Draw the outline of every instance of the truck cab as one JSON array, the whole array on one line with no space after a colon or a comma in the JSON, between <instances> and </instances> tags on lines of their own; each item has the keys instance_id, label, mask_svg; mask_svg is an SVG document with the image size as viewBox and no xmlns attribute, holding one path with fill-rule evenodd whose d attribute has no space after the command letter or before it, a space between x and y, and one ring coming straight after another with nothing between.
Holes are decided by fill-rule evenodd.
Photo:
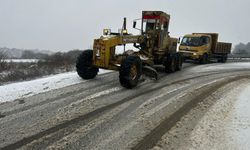
<instances>
[{"instance_id":1,"label":"truck cab","mask_svg":"<svg viewBox=\"0 0 250 150\"><path fill-rule=\"evenodd\" d=\"M225 62L227 57L227 54L229 54L231 50L231 43L226 43L218 42L218 34L216 33L195 33L191 34L188 34L183 37L179 47L179 51L183 54L184 58L185 59L189 59L197 61L202 64L208 63L211 59L215 58L216 59L220 62Z\"/></svg>"},{"instance_id":2,"label":"truck cab","mask_svg":"<svg viewBox=\"0 0 250 150\"><path fill-rule=\"evenodd\" d=\"M142 25L141 29L142 35L151 36L154 40L154 46L155 48L159 48L163 47L164 39L165 39L169 38L168 33L169 35L168 29L169 27L170 15L160 11L143 11L142 16ZM157 37L152 37L155 36Z\"/></svg>"},{"instance_id":3,"label":"truck cab","mask_svg":"<svg viewBox=\"0 0 250 150\"><path fill-rule=\"evenodd\" d=\"M183 54L184 58L187 59L197 60L201 58L204 54L210 54L211 52L211 36L207 35L195 35L191 34L189 35L185 35L183 38L179 47L179 51Z\"/></svg>"},{"instance_id":4,"label":"truck cab","mask_svg":"<svg viewBox=\"0 0 250 150\"><path fill-rule=\"evenodd\" d=\"M143 47L143 52L147 52L149 57L153 58L154 64L162 64L164 57L168 54L177 52L177 44L178 40L177 38L173 38L169 36L169 31L170 15L166 14L165 12L159 11L142 11L141 35L147 37L146 40L147 38L146 46Z\"/></svg>"}]
</instances>

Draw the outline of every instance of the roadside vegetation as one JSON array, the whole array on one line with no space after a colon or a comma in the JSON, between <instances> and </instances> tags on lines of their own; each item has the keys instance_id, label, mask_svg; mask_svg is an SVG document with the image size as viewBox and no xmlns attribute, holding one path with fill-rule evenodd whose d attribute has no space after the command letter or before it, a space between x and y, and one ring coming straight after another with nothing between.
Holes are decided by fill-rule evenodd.
<instances>
[{"instance_id":1,"label":"roadside vegetation","mask_svg":"<svg viewBox=\"0 0 250 150\"><path fill-rule=\"evenodd\" d=\"M241 55L247 57L249 57L250 55L250 42L246 43L248 44L241 43L237 44L234 49L232 53L235 55Z\"/></svg>"},{"instance_id":2,"label":"roadside vegetation","mask_svg":"<svg viewBox=\"0 0 250 150\"><path fill-rule=\"evenodd\" d=\"M64 53L60 52L49 55L48 54L44 54L36 55L31 52L24 52L21 58L24 59L35 59L38 61L17 61L19 62L11 61L6 61L8 57L2 52L0 54L0 85L5 84L11 82L29 80L40 77L55 74L72 71L75 70L75 63L76 59L81 52L80 50L74 50L72 51L66 52Z\"/></svg>"},{"instance_id":3,"label":"roadside vegetation","mask_svg":"<svg viewBox=\"0 0 250 150\"><path fill-rule=\"evenodd\" d=\"M20 57L12 56L11 57L4 51L0 51L0 85L12 82L20 81L29 80L37 78L44 76L73 71L75 70L75 63L77 58L82 51L78 50L74 50L67 52L61 52L49 54L38 52L37 53L31 50L27 50L23 51ZM239 60L240 61L245 60L244 58L250 58L250 42L246 44L241 43L237 44L229 57L235 61ZM21 60L26 59L33 59L37 61L8 61L13 58L17 58ZM248 59L245 61L250 61ZM15 50L11 50L12 52Z\"/></svg>"},{"instance_id":4,"label":"roadside vegetation","mask_svg":"<svg viewBox=\"0 0 250 150\"><path fill-rule=\"evenodd\" d=\"M7 65L6 60L5 62L6 57L5 53L0 51L0 72L6 70L7 68L6 69Z\"/></svg>"},{"instance_id":5,"label":"roadside vegetation","mask_svg":"<svg viewBox=\"0 0 250 150\"><path fill-rule=\"evenodd\" d=\"M234 61L235 62L249 62L250 60L250 42L246 43L248 44L240 43L236 45L235 46L231 54L227 56L229 57L228 58Z\"/></svg>"}]
</instances>

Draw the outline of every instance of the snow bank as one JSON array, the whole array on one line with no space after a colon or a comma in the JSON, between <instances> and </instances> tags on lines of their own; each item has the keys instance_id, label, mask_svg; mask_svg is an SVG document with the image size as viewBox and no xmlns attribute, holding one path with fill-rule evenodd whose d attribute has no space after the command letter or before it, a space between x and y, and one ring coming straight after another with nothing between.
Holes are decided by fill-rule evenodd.
<instances>
[{"instance_id":1,"label":"snow bank","mask_svg":"<svg viewBox=\"0 0 250 150\"><path fill-rule=\"evenodd\" d=\"M22 63L35 63L39 61L39 59L6 59L3 61L9 62Z\"/></svg>"},{"instance_id":2,"label":"snow bank","mask_svg":"<svg viewBox=\"0 0 250 150\"><path fill-rule=\"evenodd\" d=\"M79 83L86 82L86 80L82 80L77 74L76 72L67 72L69 73L64 73L56 75L54 75L43 78L33 80L9 84L1 86L0 87L0 103L9 101L13 101L13 100L30 96L40 93L52 90L57 89L71 85L77 84ZM111 71L104 70L100 70L99 74L103 74Z\"/></svg>"},{"instance_id":3,"label":"snow bank","mask_svg":"<svg viewBox=\"0 0 250 150\"><path fill-rule=\"evenodd\" d=\"M249 90L250 92L250 84L248 84L239 94L239 95L235 104L233 110L230 115L231 115L230 120L228 123L228 128L232 130L230 130L228 131L231 136L232 134L232 138L233 140L238 145L236 146L240 149L249 149L250 145L249 141L250 139L250 100L249 102L250 95Z\"/></svg>"},{"instance_id":4,"label":"snow bank","mask_svg":"<svg viewBox=\"0 0 250 150\"><path fill-rule=\"evenodd\" d=\"M234 63L213 63L205 65L200 65L196 66L189 70L192 72L198 72L196 73L211 71L216 71L231 70L235 70L233 69L237 70L237 69L241 70L243 69L250 70L250 62L238 62Z\"/></svg>"}]
</instances>

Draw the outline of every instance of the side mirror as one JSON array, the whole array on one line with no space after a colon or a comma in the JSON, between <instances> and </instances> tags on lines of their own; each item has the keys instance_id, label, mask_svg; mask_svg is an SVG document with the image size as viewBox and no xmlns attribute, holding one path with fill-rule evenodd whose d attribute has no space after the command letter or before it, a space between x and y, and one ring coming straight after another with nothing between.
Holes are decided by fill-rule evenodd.
<instances>
[{"instance_id":1,"label":"side mirror","mask_svg":"<svg viewBox=\"0 0 250 150\"><path fill-rule=\"evenodd\" d=\"M178 40L178 44L182 43L181 42L181 37L179 37Z\"/></svg>"},{"instance_id":2,"label":"side mirror","mask_svg":"<svg viewBox=\"0 0 250 150\"><path fill-rule=\"evenodd\" d=\"M133 28L136 28L136 21L134 21L133 24Z\"/></svg>"}]
</instances>

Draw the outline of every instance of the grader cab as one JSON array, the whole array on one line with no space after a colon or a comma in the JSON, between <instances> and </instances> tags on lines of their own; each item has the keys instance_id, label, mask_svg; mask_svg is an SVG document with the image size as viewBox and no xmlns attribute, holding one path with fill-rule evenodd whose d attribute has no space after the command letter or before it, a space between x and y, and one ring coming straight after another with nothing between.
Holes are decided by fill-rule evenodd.
<instances>
[{"instance_id":1,"label":"grader cab","mask_svg":"<svg viewBox=\"0 0 250 150\"><path fill-rule=\"evenodd\" d=\"M136 86L142 74L148 75L157 79L158 78L158 74L154 67L156 65L161 65L165 66L166 72L173 72L181 69L182 63L182 58L181 54L177 52L177 38L170 38L168 30L169 26L170 16L164 12L158 11L143 11L142 14L140 33L142 34L137 35L132 35L127 32L126 23L126 19L125 17L122 29L117 33L111 32L111 29L104 29L104 35L99 38L94 40L94 45L93 50L83 51L81 55L78 58L76 66L79 76L85 79L92 79L97 75L99 68L119 71L119 78L121 85L127 88L132 88ZM127 50L126 47L127 44L132 44L138 50ZM117 49L118 46L123 46L124 48L122 53L118 54ZM135 29L138 20L135 20L133 26Z\"/></svg>"}]
</instances>

